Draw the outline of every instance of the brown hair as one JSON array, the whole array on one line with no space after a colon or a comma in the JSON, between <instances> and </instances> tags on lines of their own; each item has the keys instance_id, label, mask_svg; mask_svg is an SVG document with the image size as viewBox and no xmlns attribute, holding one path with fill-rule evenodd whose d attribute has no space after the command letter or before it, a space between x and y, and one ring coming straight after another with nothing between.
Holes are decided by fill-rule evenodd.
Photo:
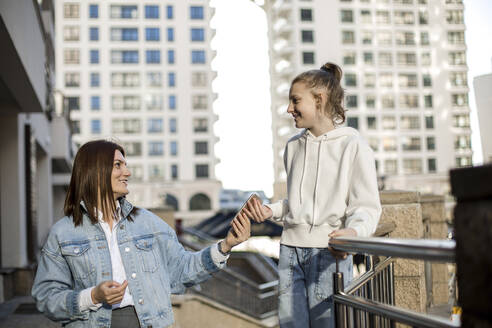
<instances>
[{"instance_id":1,"label":"brown hair","mask_svg":"<svg viewBox=\"0 0 492 328\"><path fill-rule=\"evenodd\" d=\"M341 68L336 64L327 62L320 69L310 70L299 74L292 82L291 87L296 83L305 83L307 87L309 87L318 104L321 104L321 100L319 96L319 91L327 93L327 101L324 109L325 113L331 117L333 122L335 125L342 124L345 120L345 110L343 107L344 91L340 84L343 73Z\"/></svg>"},{"instance_id":2,"label":"brown hair","mask_svg":"<svg viewBox=\"0 0 492 328\"><path fill-rule=\"evenodd\" d=\"M81 146L77 153L75 158L69 188L65 199L64 212L66 216L72 216L75 226L81 225L83 221L83 210L80 203L83 201L89 217L93 224L98 222L97 214L100 209L106 216L116 212L116 206L113 200L113 192L111 182L111 177L113 166L115 150L119 150L125 157L124 149L119 145L113 142L104 140L96 140L88 142ZM102 208L98 208L98 199L100 200Z\"/></svg>"}]
</instances>

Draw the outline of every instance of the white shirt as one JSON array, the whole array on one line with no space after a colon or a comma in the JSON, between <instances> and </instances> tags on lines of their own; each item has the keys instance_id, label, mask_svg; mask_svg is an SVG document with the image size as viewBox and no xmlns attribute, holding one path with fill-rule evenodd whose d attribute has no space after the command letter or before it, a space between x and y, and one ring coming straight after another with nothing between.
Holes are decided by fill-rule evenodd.
<instances>
[{"instance_id":1,"label":"white shirt","mask_svg":"<svg viewBox=\"0 0 492 328\"><path fill-rule=\"evenodd\" d=\"M103 214L99 210L98 217L99 223L105 234L110 253L112 268L112 280L121 284L127 279L118 245L116 229L121 218L121 210L119 202L116 202L116 216L113 222L113 228L110 229L109 225L103 218ZM80 311L98 310L103 305L101 303L94 304L92 301L91 292L95 286L83 289L79 295L79 307ZM211 256L213 261L217 266L228 259L229 255L225 256L220 253L218 249L219 245L218 243L211 247ZM127 286L125 293L121 302L111 305L113 309L130 305L134 305L133 299Z\"/></svg>"}]
</instances>

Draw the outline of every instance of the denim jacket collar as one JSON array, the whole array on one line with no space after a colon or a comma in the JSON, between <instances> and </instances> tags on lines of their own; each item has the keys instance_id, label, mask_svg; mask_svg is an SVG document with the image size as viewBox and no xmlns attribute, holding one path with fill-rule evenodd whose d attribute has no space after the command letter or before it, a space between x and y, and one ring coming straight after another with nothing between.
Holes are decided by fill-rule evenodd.
<instances>
[{"instance_id":1,"label":"denim jacket collar","mask_svg":"<svg viewBox=\"0 0 492 328\"><path fill-rule=\"evenodd\" d=\"M127 201L125 197L121 197L117 199L120 205L121 211L121 220L126 219L133 209L133 205L128 201ZM83 200L81 200L80 204L83 209L86 213L88 213L87 208Z\"/></svg>"}]
</instances>

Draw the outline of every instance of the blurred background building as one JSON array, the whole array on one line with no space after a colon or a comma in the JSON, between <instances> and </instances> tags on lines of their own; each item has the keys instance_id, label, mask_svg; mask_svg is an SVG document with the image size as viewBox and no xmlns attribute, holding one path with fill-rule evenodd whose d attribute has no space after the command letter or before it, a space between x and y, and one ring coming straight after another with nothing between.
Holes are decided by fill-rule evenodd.
<instances>
[{"instance_id":1,"label":"blurred background building","mask_svg":"<svg viewBox=\"0 0 492 328\"><path fill-rule=\"evenodd\" d=\"M492 162L492 130L490 127L492 120L492 73L474 77L474 87L477 110L479 120L480 133L484 163L488 163Z\"/></svg>"},{"instance_id":2,"label":"blurred background building","mask_svg":"<svg viewBox=\"0 0 492 328\"><path fill-rule=\"evenodd\" d=\"M73 149L69 120L69 109L65 107L63 94L54 90L55 67L54 36L54 4L52 0L40 1L0 1L0 43L2 47L0 66L0 275L0 302L16 294L29 293L33 267L55 217L60 217L68 181L67 176L71 172Z\"/></svg>"},{"instance_id":3,"label":"blurred background building","mask_svg":"<svg viewBox=\"0 0 492 328\"><path fill-rule=\"evenodd\" d=\"M212 109L212 104L216 97L211 86L216 75L210 64L215 55L209 44L216 31L208 26L215 10L209 7L207 0L194 3L187 1L175 1L168 3L157 1L104 1L98 0L89 2L68 0L55 2L58 22L56 29L58 36L56 46L57 87L66 94L71 111L75 142L79 145L93 139L111 137L124 146L132 174L130 200L139 206L154 208L169 206L176 210L175 217L187 220L204 218L214 214L219 208L219 192L222 184L215 178L215 165L219 162L214 153L214 146L218 139L214 134L213 125L217 118Z\"/></svg>"},{"instance_id":4,"label":"blurred background building","mask_svg":"<svg viewBox=\"0 0 492 328\"><path fill-rule=\"evenodd\" d=\"M295 132L290 117L286 112L290 82L300 72L319 67L329 60L341 65L344 71L342 84L346 91L347 125L358 129L374 150L381 187L388 189L402 189L441 194L449 194L448 173L449 168L472 165L471 133L469 115L465 31L462 0L431 1L427 0L336 0L328 1L266 0L262 6L268 15L271 68L272 121L275 171L274 198L284 197L286 177L282 157L286 142Z\"/></svg>"}]
</instances>

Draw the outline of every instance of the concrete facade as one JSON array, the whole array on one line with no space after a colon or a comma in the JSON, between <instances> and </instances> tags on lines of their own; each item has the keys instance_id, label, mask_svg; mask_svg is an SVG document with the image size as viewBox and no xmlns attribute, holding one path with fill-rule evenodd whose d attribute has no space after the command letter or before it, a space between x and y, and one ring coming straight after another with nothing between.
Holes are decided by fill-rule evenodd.
<instances>
[{"instance_id":1,"label":"concrete facade","mask_svg":"<svg viewBox=\"0 0 492 328\"><path fill-rule=\"evenodd\" d=\"M470 138L466 52L464 36L463 5L462 0L444 1L338 1L266 0L262 6L268 16L269 30L272 119L274 158L274 191L276 200L284 197L286 176L282 157L286 141L296 132L291 117L286 113L290 83L297 74L310 69L317 69L326 62L338 63L344 71L342 85L346 91L347 125L357 128L374 150L379 177L384 178L386 190L401 189L430 193L444 194L449 191L447 172L452 167L471 165L472 152Z\"/></svg>"},{"instance_id":2,"label":"concrete facade","mask_svg":"<svg viewBox=\"0 0 492 328\"><path fill-rule=\"evenodd\" d=\"M475 77L473 82L474 84L475 98L476 102L482 148L484 164L492 162L492 132L490 128L490 122L492 122L492 73Z\"/></svg>"}]
</instances>

